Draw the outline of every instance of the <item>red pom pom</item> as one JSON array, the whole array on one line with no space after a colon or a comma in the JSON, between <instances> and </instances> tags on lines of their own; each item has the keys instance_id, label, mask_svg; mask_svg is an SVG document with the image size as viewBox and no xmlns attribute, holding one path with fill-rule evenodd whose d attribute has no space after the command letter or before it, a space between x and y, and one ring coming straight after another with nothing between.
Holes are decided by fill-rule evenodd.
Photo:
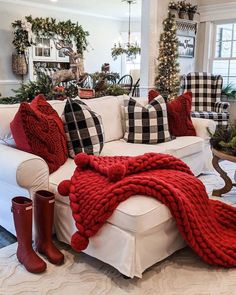
<instances>
[{"instance_id":1,"label":"red pom pom","mask_svg":"<svg viewBox=\"0 0 236 295\"><path fill-rule=\"evenodd\" d=\"M155 98L159 96L160 94L158 91L154 90L150 90L148 94L148 101L149 103Z\"/></svg>"},{"instance_id":2,"label":"red pom pom","mask_svg":"<svg viewBox=\"0 0 236 295\"><path fill-rule=\"evenodd\" d=\"M110 181L115 182L120 180L125 177L126 171L126 167L123 165L116 164L109 168L108 173L108 177Z\"/></svg>"},{"instance_id":3,"label":"red pom pom","mask_svg":"<svg viewBox=\"0 0 236 295\"><path fill-rule=\"evenodd\" d=\"M79 234L81 233L77 232L75 233L74 233L71 239L71 246L75 251L80 252L81 252L81 251L86 249L89 243L89 242L88 238L85 237Z\"/></svg>"},{"instance_id":4,"label":"red pom pom","mask_svg":"<svg viewBox=\"0 0 236 295\"><path fill-rule=\"evenodd\" d=\"M68 196L70 192L70 187L71 183L70 180L65 180L63 181L59 184L57 189L58 189L59 194L63 196Z\"/></svg>"},{"instance_id":5,"label":"red pom pom","mask_svg":"<svg viewBox=\"0 0 236 295\"><path fill-rule=\"evenodd\" d=\"M78 153L74 159L75 164L79 167L79 168L84 169L89 166L89 164L90 158L88 154L84 153L79 153L79 155Z\"/></svg>"}]
</instances>

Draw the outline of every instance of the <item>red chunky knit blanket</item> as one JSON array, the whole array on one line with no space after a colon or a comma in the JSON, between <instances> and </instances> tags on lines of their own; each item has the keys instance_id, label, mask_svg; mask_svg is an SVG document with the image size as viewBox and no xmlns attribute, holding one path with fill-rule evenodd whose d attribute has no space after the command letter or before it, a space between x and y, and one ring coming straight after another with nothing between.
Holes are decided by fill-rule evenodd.
<instances>
[{"instance_id":1,"label":"red chunky knit blanket","mask_svg":"<svg viewBox=\"0 0 236 295\"><path fill-rule=\"evenodd\" d=\"M69 195L71 207L78 231L72 236L71 245L77 252L83 250L87 247L90 237L96 234L113 212L119 203L136 194L146 195L155 198L167 206L175 219L179 231L190 247L207 263L227 267L236 266L236 209L219 201L209 200L204 185L192 173L185 163L171 155L150 153L135 157L107 157L89 156L85 154L76 155L75 161L77 167L70 181L63 181L59 186L58 190L61 195Z\"/></svg>"}]
</instances>

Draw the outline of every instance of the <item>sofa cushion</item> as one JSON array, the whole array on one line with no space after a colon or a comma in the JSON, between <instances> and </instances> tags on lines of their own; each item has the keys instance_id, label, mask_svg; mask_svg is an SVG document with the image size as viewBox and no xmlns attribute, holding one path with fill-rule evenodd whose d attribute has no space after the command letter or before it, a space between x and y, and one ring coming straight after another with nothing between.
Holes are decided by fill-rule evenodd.
<instances>
[{"instance_id":1,"label":"sofa cushion","mask_svg":"<svg viewBox=\"0 0 236 295\"><path fill-rule=\"evenodd\" d=\"M49 172L51 173L59 168L65 162L68 157L65 134L62 121L55 110L48 104L43 95L39 95L29 104L25 102L21 104L13 120L10 125L11 131L17 147L22 150L42 157L47 163L49 167Z\"/></svg>"},{"instance_id":2,"label":"sofa cushion","mask_svg":"<svg viewBox=\"0 0 236 295\"><path fill-rule=\"evenodd\" d=\"M65 106L64 112L62 116L66 133L69 153L73 159L77 153L84 152L90 154L100 154L103 147L104 142L104 138L103 125L100 116L93 111L83 102L79 99L68 99Z\"/></svg>"},{"instance_id":3,"label":"sofa cushion","mask_svg":"<svg viewBox=\"0 0 236 295\"><path fill-rule=\"evenodd\" d=\"M109 219L108 222L121 228L135 232L142 232L152 228L172 218L171 214L168 208L164 205L158 201L153 198L145 196L139 195L135 195L120 204L116 209L113 214ZM60 196L57 192L57 187L59 183L67 177L69 179L73 175L74 169L77 167L72 159L68 159L64 165L60 167L57 171L51 174L49 178L50 186L50 190L56 193L56 200L65 204L69 206L70 202L68 197Z\"/></svg>"},{"instance_id":4,"label":"sofa cushion","mask_svg":"<svg viewBox=\"0 0 236 295\"><path fill-rule=\"evenodd\" d=\"M123 140L116 141L110 142L105 144L101 155L113 156L117 155L118 156L135 156L150 152L163 153L167 153L175 156L181 159L197 153L203 151L204 145L204 141L202 138L193 136L187 136L185 137L178 137L172 141L153 145L149 144L136 144L128 143Z\"/></svg>"},{"instance_id":5,"label":"sofa cushion","mask_svg":"<svg viewBox=\"0 0 236 295\"><path fill-rule=\"evenodd\" d=\"M108 96L104 97L94 99L84 100L83 100L91 109L101 116L104 128L105 138L105 142L109 142L114 140L118 140L122 138L123 138L122 119L121 120L120 100L123 100L123 96L117 96L119 97L111 96Z\"/></svg>"},{"instance_id":6,"label":"sofa cushion","mask_svg":"<svg viewBox=\"0 0 236 295\"><path fill-rule=\"evenodd\" d=\"M116 209L108 221L110 223L119 227L135 232L142 232L152 228L172 218L169 209L164 205L155 199L145 196L135 195L120 204ZM121 140L105 143L102 153L102 155L112 156L116 155L129 156L135 156L149 152L169 153L180 158L187 157L199 153L203 150L203 140L198 137L180 137L170 142L162 143L157 145L133 144ZM72 159L68 159L65 164L61 167L49 177L50 187L56 194L57 201L69 205L69 198L60 196L57 192L57 187L60 182L65 179L70 179L76 166Z\"/></svg>"},{"instance_id":7,"label":"sofa cushion","mask_svg":"<svg viewBox=\"0 0 236 295\"><path fill-rule=\"evenodd\" d=\"M124 102L125 106L125 117L126 127L124 139L128 142L132 143L143 144L154 144L169 141L170 137L167 115L167 107L165 102L162 96L158 96L158 97L154 99L148 104L144 106L140 104L135 100L131 98Z\"/></svg>"}]
</instances>

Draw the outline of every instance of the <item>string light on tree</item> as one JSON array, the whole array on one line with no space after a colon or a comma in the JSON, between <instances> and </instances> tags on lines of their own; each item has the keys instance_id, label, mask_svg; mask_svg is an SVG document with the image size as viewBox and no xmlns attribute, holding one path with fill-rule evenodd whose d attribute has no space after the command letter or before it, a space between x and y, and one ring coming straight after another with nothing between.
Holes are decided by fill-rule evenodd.
<instances>
[{"instance_id":1,"label":"string light on tree","mask_svg":"<svg viewBox=\"0 0 236 295\"><path fill-rule=\"evenodd\" d=\"M158 68L158 75L155 82L157 90L160 92L165 99L169 100L177 96L179 89L180 82L179 79L179 65L177 61L178 57L178 41L176 33L177 28L176 27L176 23L173 15L169 12L167 19L164 20L163 25L163 32L160 37L160 45L158 61L159 61Z\"/></svg>"}]
</instances>

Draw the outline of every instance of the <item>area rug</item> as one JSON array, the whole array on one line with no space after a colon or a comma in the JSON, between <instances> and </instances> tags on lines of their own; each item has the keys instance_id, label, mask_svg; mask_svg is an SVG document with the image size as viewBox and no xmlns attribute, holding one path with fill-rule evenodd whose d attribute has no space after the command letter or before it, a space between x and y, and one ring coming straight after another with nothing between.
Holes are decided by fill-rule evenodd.
<instances>
[{"instance_id":1,"label":"area rug","mask_svg":"<svg viewBox=\"0 0 236 295\"><path fill-rule=\"evenodd\" d=\"M37 275L28 273L18 261L15 254L17 245L16 243L0 250L0 295L73 295L77 294L86 295L121 295L125 294L144 295L209 295L236 295L236 269L227 269L212 267L207 265L203 262L188 248L183 249L177 252L163 261L156 264L144 272L142 279L125 280L117 270L83 253L77 254L67 245L58 242L58 246L65 255L65 264L61 266L55 266L47 262L48 269L45 273ZM221 187L223 182L218 176L214 174L200 176L210 194L213 188ZM227 203L236 204L236 187L222 199ZM225 162L224 167L232 178L235 170L235 165Z\"/></svg>"},{"instance_id":2,"label":"area rug","mask_svg":"<svg viewBox=\"0 0 236 295\"><path fill-rule=\"evenodd\" d=\"M65 255L65 265L58 267L48 263L47 271L44 274L38 275L28 273L18 262L15 255L16 249L16 243L0 250L0 295L73 295L77 294L86 295L103 295L107 294L118 295L126 294L139 295L152 295L156 294L165 295L179 294L184 295L221 295L236 295L236 269L231 270L211 267L205 264L188 248L181 250L162 262L155 265L145 272L142 279L125 280L115 269L101 262L82 253L76 254L67 246L60 244L59 247Z\"/></svg>"}]
</instances>

